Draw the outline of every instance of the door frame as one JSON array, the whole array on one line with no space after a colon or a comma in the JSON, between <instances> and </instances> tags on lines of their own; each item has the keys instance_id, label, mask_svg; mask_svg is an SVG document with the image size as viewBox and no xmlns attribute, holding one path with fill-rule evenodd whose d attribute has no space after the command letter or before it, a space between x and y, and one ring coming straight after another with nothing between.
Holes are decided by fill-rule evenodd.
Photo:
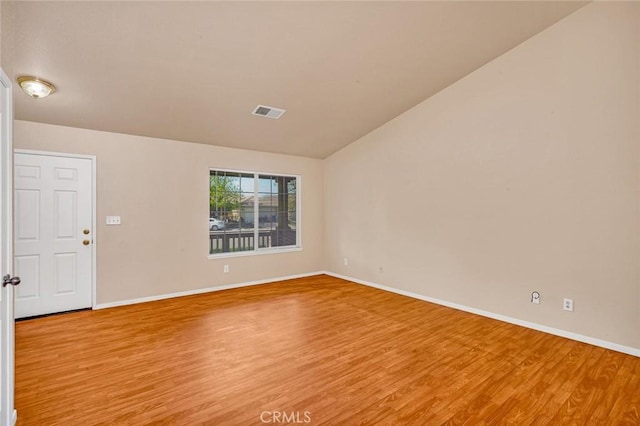
<instances>
[{"instance_id":1,"label":"door frame","mask_svg":"<svg viewBox=\"0 0 640 426\"><path fill-rule=\"evenodd\" d=\"M22 149L14 149L14 154L22 154L35 155L81 159L86 159L91 160L91 188L92 192L91 197L91 208L92 210L91 221L93 232L92 236L93 242L91 246L92 253L91 254L92 263L91 280L91 308L95 310L97 303L97 243L98 239L97 224L97 195L96 191L97 185L96 156L92 155L56 152Z\"/></svg>"},{"instance_id":2,"label":"door frame","mask_svg":"<svg viewBox=\"0 0 640 426\"><path fill-rule=\"evenodd\" d=\"M0 67L0 90L5 91L6 97L1 118L6 126L6 141L0 141L0 173L2 173L0 192L6 190L6 203L2 203L0 207L3 211L1 216L6 216L6 223L0 223L2 238L8 243L5 247L7 251L0 254L5 257L7 270L0 272L2 274L12 274L14 261L13 248L13 184L13 87L12 81ZM6 340L6 347L0 344L0 349L4 349L1 358L0 367L2 379L0 386L0 393L1 403L4 411L0 417L0 425L14 425L17 420L17 411L15 405L15 331L13 306L14 290L12 285L0 290L4 292L2 304L6 301L7 311L3 312L1 338Z\"/></svg>"}]
</instances>

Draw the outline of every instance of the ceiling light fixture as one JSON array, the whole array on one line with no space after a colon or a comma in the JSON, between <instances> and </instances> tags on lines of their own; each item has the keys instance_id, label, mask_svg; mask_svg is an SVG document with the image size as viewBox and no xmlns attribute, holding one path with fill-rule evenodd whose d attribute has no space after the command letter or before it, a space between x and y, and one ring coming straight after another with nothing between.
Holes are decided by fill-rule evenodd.
<instances>
[{"instance_id":1,"label":"ceiling light fixture","mask_svg":"<svg viewBox=\"0 0 640 426\"><path fill-rule=\"evenodd\" d=\"M21 76L16 79L18 83L24 92L28 95L37 99L46 97L55 92L56 88L53 84L47 81L30 76Z\"/></svg>"}]
</instances>

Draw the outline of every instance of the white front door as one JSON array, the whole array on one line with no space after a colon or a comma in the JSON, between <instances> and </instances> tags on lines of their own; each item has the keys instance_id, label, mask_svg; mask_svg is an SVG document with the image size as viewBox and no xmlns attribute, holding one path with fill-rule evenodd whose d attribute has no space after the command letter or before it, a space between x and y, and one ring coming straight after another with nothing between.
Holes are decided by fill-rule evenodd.
<instances>
[{"instance_id":1,"label":"white front door","mask_svg":"<svg viewBox=\"0 0 640 426\"><path fill-rule=\"evenodd\" d=\"M12 83L5 73L0 69L0 276L2 283L0 290L0 426L12 426L16 421L17 414L14 409L14 297L14 285L4 285L4 281L10 281L13 263L12 252L12 191L11 176L13 151L11 130L13 121L12 106Z\"/></svg>"},{"instance_id":2,"label":"white front door","mask_svg":"<svg viewBox=\"0 0 640 426\"><path fill-rule=\"evenodd\" d=\"M16 274L20 275L22 283L16 290L15 301L16 318L20 318L91 307L92 303L93 238L92 217L92 160L87 158L77 158L37 153L16 153L14 158L15 250L15 262Z\"/></svg>"}]
</instances>

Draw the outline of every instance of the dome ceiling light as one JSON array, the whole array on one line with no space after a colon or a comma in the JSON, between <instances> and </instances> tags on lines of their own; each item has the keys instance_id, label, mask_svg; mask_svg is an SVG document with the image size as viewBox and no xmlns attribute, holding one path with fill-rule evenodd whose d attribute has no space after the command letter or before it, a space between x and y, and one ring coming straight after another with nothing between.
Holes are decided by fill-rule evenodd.
<instances>
[{"instance_id":1,"label":"dome ceiling light","mask_svg":"<svg viewBox=\"0 0 640 426\"><path fill-rule=\"evenodd\" d=\"M56 88L53 84L45 80L30 76L21 76L17 78L17 82L25 93L30 96L37 99L44 98L55 92Z\"/></svg>"}]
</instances>

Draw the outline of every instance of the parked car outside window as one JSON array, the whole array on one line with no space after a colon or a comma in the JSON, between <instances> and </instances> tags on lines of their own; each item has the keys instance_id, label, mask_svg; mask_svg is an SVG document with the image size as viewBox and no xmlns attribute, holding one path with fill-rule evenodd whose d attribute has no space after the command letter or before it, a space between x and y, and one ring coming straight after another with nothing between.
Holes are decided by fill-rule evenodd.
<instances>
[{"instance_id":1,"label":"parked car outside window","mask_svg":"<svg viewBox=\"0 0 640 426\"><path fill-rule=\"evenodd\" d=\"M209 221L209 226L210 230L215 230L213 231L224 229L225 225L224 221L216 218L210 218Z\"/></svg>"}]
</instances>

